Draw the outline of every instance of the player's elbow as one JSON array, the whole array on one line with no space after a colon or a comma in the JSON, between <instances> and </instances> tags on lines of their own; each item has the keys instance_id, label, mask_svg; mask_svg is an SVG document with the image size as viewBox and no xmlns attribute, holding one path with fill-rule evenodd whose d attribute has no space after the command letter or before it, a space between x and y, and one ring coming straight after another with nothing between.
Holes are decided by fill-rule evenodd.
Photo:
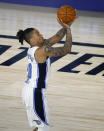
<instances>
[{"instance_id":1,"label":"player's elbow","mask_svg":"<svg viewBox=\"0 0 104 131\"><path fill-rule=\"evenodd\" d=\"M66 47L65 54L69 54L71 51L71 47Z\"/></svg>"},{"instance_id":2,"label":"player's elbow","mask_svg":"<svg viewBox=\"0 0 104 131\"><path fill-rule=\"evenodd\" d=\"M67 54L71 53L71 49L68 49L65 54Z\"/></svg>"},{"instance_id":3,"label":"player's elbow","mask_svg":"<svg viewBox=\"0 0 104 131\"><path fill-rule=\"evenodd\" d=\"M68 51L69 54L71 52L71 48L69 48Z\"/></svg>"}]
</instances>

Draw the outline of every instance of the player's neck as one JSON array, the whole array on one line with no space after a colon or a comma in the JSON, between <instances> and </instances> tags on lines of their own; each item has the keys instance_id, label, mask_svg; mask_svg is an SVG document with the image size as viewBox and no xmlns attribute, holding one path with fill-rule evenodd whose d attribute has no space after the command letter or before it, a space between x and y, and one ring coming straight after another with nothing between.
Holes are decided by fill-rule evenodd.
<instances>
[{"instance_id":1,"label":"player's neck","mask_svg":"<svg viewBox=\"0 0 104 131\"><path fill-rule=\"evenodd\" d=\"M40 43L37 44L32 44L29 46L34 47L36 46L37 47L42 47L44 45Z\"/></svg>"}]
</instances>

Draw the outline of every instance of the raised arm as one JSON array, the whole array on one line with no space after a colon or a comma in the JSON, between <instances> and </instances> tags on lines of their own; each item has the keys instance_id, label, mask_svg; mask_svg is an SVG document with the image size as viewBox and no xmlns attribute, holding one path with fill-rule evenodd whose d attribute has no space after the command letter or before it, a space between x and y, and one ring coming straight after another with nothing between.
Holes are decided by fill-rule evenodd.
<instances>
[{"instance_id":1,"label":"raised arm","mask_svg":"<svg viewBox=\"0 0 104 131\"><path fill-rule=\"evenodd\" d=\"M61 20L58 20L62 27L65 29L66 33L66 40L63 47L52 47L52 43L51 45L50 42L47 42L47 44L43 44L45 45L37 49L35 53L35 57L37 61L38 62L42 63L46 61L48 55L49 56L53 56L54 57L63 55L67 54L71 52L72 42L72 37L70 27L71 25L74 21L68 24L63 23Z\"/></svg>"},{"instance_id":2,"label":"raised arm","mask_svg":"<svg viewBox=\"0 0 104 131\"><path fill-rule=\"evenodd\" d=\"M50 45L51 46L57 43L61 40L62 40L65 35L66 31L66 30L67 29L63 28L59 30L55 35L50 38L45 40L44 43L44 45Z\"/></svg>"},{"instance_id":3,"label":"raised arm","mask_svg":"<svg viewBox=\"0 0 104 131\"><path fill-rule=\"evenodd\" d=\"M53 46L49 43L48 43L43 46L37 49L39 50L36 50L35 57L36 58L38 62L42 62L46 60L47 56L53 56L51 57L61 56L67 54L71 52L72 42L72 37L70 27L72 23L66 24L65 24L61 21L60 20L61 25L65 28L66 32L66 40L63 47L51 47Z\"/></svg>"},{"instance_id":4,"label":"raised arm","mask_svg":"<svg viewBox=\"0 0 104 131\"><path fill-rule=\"evenodd\" d=\"M64 55L70 53L71 52L72 42L72 37L70 27L74 21L69 23L70 24L66 24L62 22L62 21L58 19L58 21L61 25L62 26L66 29L66 39L65 43L63 47L51 47L50 44L48 44L43 47L44 51L43 49L43 55L48 56L54 56L52 57L56 56L54 57Z\"/></svg>"},{"instance_id":5,"label":"raised arm","mask_svg":"<svg viewBox=\"0 0 104 131\"><path fill-rule=\"evenodd\" d=\"M51 47L50 44L45 45L43 49L43 54L47 56L53 56L54 57L64 55L71 52L72 42L72 38L71 31L68 27L68 29L66 29L66 39L65 43L63 47Z\"/></svg>"}]
</instances>

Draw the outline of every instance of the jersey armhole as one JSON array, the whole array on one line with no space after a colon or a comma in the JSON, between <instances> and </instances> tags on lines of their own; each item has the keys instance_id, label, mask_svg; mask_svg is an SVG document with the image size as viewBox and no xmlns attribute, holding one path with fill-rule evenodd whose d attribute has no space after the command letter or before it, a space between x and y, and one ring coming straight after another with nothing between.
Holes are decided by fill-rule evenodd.
<instances>
[{"instance_id":1,"label":"jersey armhole","mask_svg":"<svg viewBox=\"0 0 104 131\"><path fill-rule=\"evenodd\" d=\"M35 55L35 53L38 48L34 51L34 58L36 62L41 64L46 62L48 60L49 56L47 56L45 61L43 62L42 63L37 61Z\"/></svg>"},{"instance_id":2,"label":"jersey armhole","mask_svg":"<svg viewBox=\"0 0 104 131\"><path fill-rule=\"evenodd\" d=\"M36 62L38 63L38 61L36 59L35 54L36 50L40 47L36 47L36 48L33 52L33 56Z\"/></svg>"}]
</instances>

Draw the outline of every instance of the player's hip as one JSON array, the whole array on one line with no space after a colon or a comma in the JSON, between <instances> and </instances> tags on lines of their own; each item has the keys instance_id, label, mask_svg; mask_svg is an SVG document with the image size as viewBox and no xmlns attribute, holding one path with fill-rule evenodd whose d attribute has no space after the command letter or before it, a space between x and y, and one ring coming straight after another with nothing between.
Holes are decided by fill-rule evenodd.
<instances>
[{"instance_id":1,"label":"player's hip","mask_svg":"<svg viewBox=\"0 0 104 131\"><path fill-rule=\"evenodd\" d=\"M43 88L39 89L41 88L32 87L25 85L22 89L22 97L23 101L25 101L27 103L26 106L33 106L33 103L34 99L38 99L36 98L40 99L41 98L43 100L47 100L47 92L46 88Z\"/></svg>"},{"instance_id":2,"label":"player's hip","mask_svg":"<svg viewBox=\"0 0 104 131\"><path fill-rule=\"evenodd\" d=\"M45 79L40 80L42 79L29 79L29 80L24 82L24 86L26 87L35 88L42 89L43 88L47 89L48 85L48 79L43 80Z\"/></svg>"},{"instance_id":3,"label":"player's hip","mask_svg":"<svg viewBox=\"0 0 104 131\"><path fill-rule=\"evenodd\" d=\"M27 87L25 86L22 90L22 98L23 102L26 107L27 110L29 110L33 109L34 114L38 117L38 119L44 123L44 124L48 125L49 117L49 109L47 100L47 96L46 89L42 89L34 88Z\"/></svg>"}]
</instances>

